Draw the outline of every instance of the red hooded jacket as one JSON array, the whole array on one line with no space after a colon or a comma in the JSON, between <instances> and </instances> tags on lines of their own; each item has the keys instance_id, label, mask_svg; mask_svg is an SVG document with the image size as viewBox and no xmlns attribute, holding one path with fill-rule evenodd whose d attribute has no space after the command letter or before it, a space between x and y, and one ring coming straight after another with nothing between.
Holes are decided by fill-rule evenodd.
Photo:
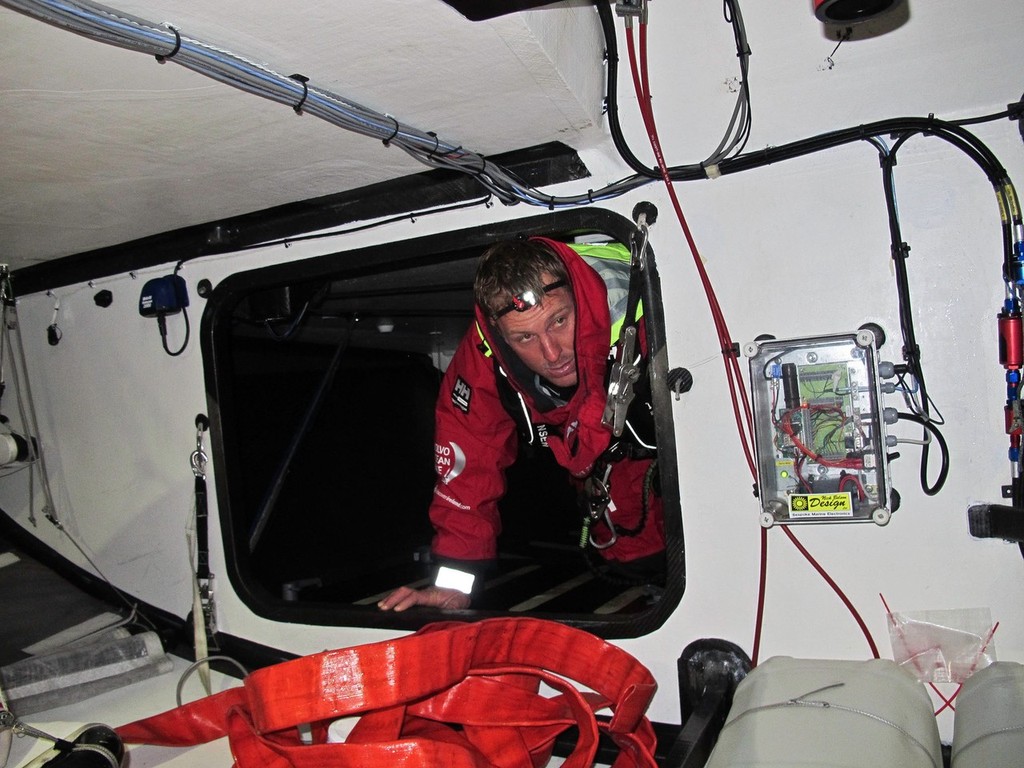
<instances>
[{"instance_id":1,"label":"red hooded jacket","mask_svg":"<svg viewBox=\"0 0 1024 768\"><path fill-rule=\"evenodd\" d=\"M435 455L437 476L430 516L436 532L431 549L440 557L468 561L493 560L501 524L497 506L505 491L505 471L517 457L517 422L502 403L497 376L508 374L508 381L519 394L533 423L547 425L546 442L559 464L577 478L584 478L609 446L612 433L601 424L607 394L605 382L609 361L611 321L605 282L570 245L556 241L542 240L564 260L572 287L576 306L575 345L578 385L568 403L541 411L530 387L515 378L516 361L505 362L513 354L498 336L480 308L476 307L476 323L466 332L446 372L436 407ZM609 481L612 520L618 527L635 528L641 519L644 475L652 459L623 459L613 464ZM660 497L651 493L647 522L635 536L620 536L616 544L600 552L608 559L628 561L664 550L663 517ZM603 525L594 530L594 540L607 540L609 533ZM496 371L495 358L503 371Z\"/></svg>"}]
</instances>

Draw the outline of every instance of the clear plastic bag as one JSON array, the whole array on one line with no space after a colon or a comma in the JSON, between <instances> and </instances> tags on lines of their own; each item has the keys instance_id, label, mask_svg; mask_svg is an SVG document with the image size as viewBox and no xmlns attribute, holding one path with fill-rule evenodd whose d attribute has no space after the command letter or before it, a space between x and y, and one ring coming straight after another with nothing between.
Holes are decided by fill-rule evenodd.
<instances>
[{"instance_id":1,"label":"clear plastic bag","mask_svg":"<svg viewBox=\"0 0 1024 768\"><path fill-rule=\"evenodd\" d=\"M995 629L989 608L934 610L889 614L889 630L895 662L923 682L943 683L947 682L962 683L976 671L989 665L996 660L993 638Z\"/></svg>"}]
</instances>

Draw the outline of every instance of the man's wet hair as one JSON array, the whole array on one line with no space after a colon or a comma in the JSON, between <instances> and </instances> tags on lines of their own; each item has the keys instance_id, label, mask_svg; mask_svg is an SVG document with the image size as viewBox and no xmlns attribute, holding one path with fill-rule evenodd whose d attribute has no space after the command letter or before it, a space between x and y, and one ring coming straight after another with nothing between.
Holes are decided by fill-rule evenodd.
<instances>
[{"instance_id":1,"label":"man's wet hair","mask_svg":"<svg viewBox=\"0 0 1024 768\"><path fill-rule=\"evenodd\" d=\"M562 260L551 248L541 241L518 238L493 244L482 255L478 266L474 283L474 298L492 321L511 310L526 308L519 305L523 296L534 297L534 303L542 303L544 294L558 283L569 287L568 273Z\"/></svg>"}]
</instances>

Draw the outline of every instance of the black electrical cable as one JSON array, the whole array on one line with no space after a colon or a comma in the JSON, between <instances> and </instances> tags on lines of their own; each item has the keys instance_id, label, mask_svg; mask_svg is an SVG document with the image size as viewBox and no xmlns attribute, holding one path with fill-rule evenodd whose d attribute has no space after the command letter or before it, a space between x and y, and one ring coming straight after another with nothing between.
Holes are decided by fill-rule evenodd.
<instances>
[{"instance_id":1,"label":"black electrical cable","mask_svg":"<svg viewBox=\"0 0 1024 768\"><path fill-rule=\"evenodd\" d=\"M962 126L968 123L1007 117L1017 120L1020 115L1014 104L1005 113L955 122L938 119L933 116L893 118L830 132L753 152L719 160L716 164L717 174L722 175L746 171L859 141L871 141L880 136L900 135L900 144L916 134L936 136L964 152L986 175L997 191L1003 212L1018 210L1007 199L1008 190L1012 190L1012 185L1003 166L985 144ZM659 170L645 166L630 149L623 135L618 117L617 90L618 54L613 15L607 1L595 0L605 39L608 73L606 105L611 136L618 153L637 175L617 182L614 186L623 192L662 177ZM747 59L749 52L737 6L727 1L726 7L732 10L730 19L733 23L744 88L746 84ZM706 179L708 175L704 163L668 167L668 177L674 181L690 181ZM1014 223L1003 217L1004 260L1008 271L1014 260L1012 227Z\"/></svg>"},{"instance_id":2,"label":"black electrical cable","mask_svg":"<svg viewBox=\"0 0 1024 768\"><path fill-rule=\"evenodd\" d=\"M720 169L722 174L736 173L792 159L839 146L880 136L908 133L919 133L936 136L967 152L986 174L993 184L1000 183L1006 178L1006 173L999 162L987 147L971 133L949 122L934 118L903 117L887 119L854 127L842 129L749 153L721 162ZM670 174L674 180L693 180L699 177L685 167L669 168Z\"/></svg>"},{"instance_id":3,"label":"black electrical cable","mask_svg":"<svg viewBox=\"0 0 1024 768\"><path fill-rule=\"evenodd\" d=\"M903 239L896 204L893 170L896 160L894 150L882 155L883 184L891 242L891 249L898 292L899 321L904 342L903 357L922 389L922 399L924 400L924 383L920 368L920 352L915 333L911 308L911 300L906 260L911 249Z\"/></svg>"},{"instance_id":4,"label":"black electrical cable","mask_svg":"<svg viewBox=\"0 0 1024 768\"><path fill-rule=\"evenodd\" d=\"M649 179L660 179L660 174L656 169L647 167L631 150L623 135L618 115L617 85L618 77L618 49L613 15L608 0L595 0L605 40L605 46L608 69L606 88L606 108L611 136L616 149L622 158L636 173Z\"/></svg>"},{"instance_id":5,"label":"black electrical cable","mask_svg":"<svg viewBox=\"0 0 1024 768\"><path fill-rule=\"evenodd\" d=\"M1024 117L1024 101L1020 101L1009 105L1007 109L1000 112L958 120L950 121L955 124L961 126L971 125L995 121L1008 118L1012 120L1018 120Z\"/></svg>"},{"instance_id":6,"label":"black electrical cable","mask_svg":"<svg viewBox=\"0 0 1024 768\"><path fill-rule=\"evenodd\" d=\"M930 118L896 118L836 131L719 161L719 170L722 174L733 173L751 169L873 137L910 131L935 134L950 142L954 136L978 150L971 156L995 182L995 178L1005 178L1006 174L993 154L973 135L953 122ZM617 90L618 52L613 15L607 0L596 0L604 37L608 62L608 82L606 88L606 105L613 142L621 157L637 174L652 179L661 179L659 169L646 167L630 149L623 135L618 117ZM745 86L749 49L736 3L725 0L732 12L731 17ZM668 168L671 180L683 181L706 178L706 170L701 163ZM962 142L960 148L968 151Z\"/></svg>"},{"instance_id":7,"label":"black electrical cable","mask_svg":"<svg viewBox=\"0 0 1024 768\"><path fill-rule=\"evenodd\" d=\"M174 357L179 356L184 352L188 345L190 338L190 324L187 309L182 308L182 312L185 325L185 335L184 340L180 348L175 351L171 351L168 345L167 336L166 315L163 313L157 315L158 326L161 337L162 347L168 355Z\"/></svg>"},{"instance_id":8,"label":"black electrical cable","mask_svg":"<svg viewBox=\"0 0 1024 768\"><path fill-rule=\"evenodd\" d=\"M736 0L723 0L725 20L732 26L740 69L740 80L741 98L744 102L742 123L736 138L730 143L728 134L732 132L733 124L714 153L703 163L690 165L675 169L678 173L685 169L692 179L707 178L706 165L721 163L727 154L733 152L740 153L746 144L752 121L748 80L750 51L740 10ZM604 36L608 69L606 89L606 108L611 136L616 149L622 158L638 175L651 180L659 180L663 177L659 168L646 166L631 150L623 135L618 115L617 81L619 60L614 18L608 0L595 0Z\"/></svg>"},{"instance_id":9,"label":"black electrical cable","mask_svg":"<svg viewBox=\"0 0 1024 768\"><path fill-rule=\"evenodd\" d=\"M929 487L926 474L926 466L922 462L921 473L921 481L922 489L926 495L932 496L937 494L945 484L949 469L949 457L948 448L943 436L935 424L927 418L914 414L901 412L897 414L899 420L911 421L920 425L931 434L938 444L941 452L941 463L939 473L934 484Z\"/></svg>"},{"instance_id":10,"label":"black electrical cable","mask_svg":"<svg viewBox=\"0 0 1024 768\"><path fill-rule=\"evenodd\" d=\"M921 420L930 424L927 387L920 359L920 350L915 333L908 273L906 262L910 249L909 245L903 240L896 202L893 169L896 163L896 152L905 136L890 150L880 149L883 184L891 241L891 248L897 289L898 313L903 342L903 357L911 374L916 379L920 393ZM920 473L922 488L928 494L927 471L930 455L930 443L925 441L921 451L921 468Z\"/></svg>"},{"instance_id":11,"label":"black electrical cable","mask_svg":"<svg viewBox=\"0 0 1024 768\"><path fill-rule=\"evenodd\" d=\"M1013 227L1020 224L1019 214L1012 185L1005 170L994 155L983 142L971 133L954 124L941 121L942 133L935 133L962 151L982 169L995 189L1000 204L1004 261L1004 280L1012 281L1011 270L1016 258L1013 246ZM890 151L892 155L910 138L917 133L926 133L930 131L918 128L900 134Z\"/></svg>"},{"instance_id":12,"label":"black electrical cable","mask_svg":"<svg viewBox=\"0 0 1024 768\"><path fill-rule=\"evenodd\" d=\"M1001 228L1003 252L1003 277L1008 286L1012 286L1016 260L1014 241L1014 230L1020 227L1021 219L1015 191L1005 171L991 152L979 139L958 126L942 123L942 134L927 130L923 126L898 134L892 148L886 148L883 142L875 139L881 158L881 164L898 293L899 319L904 342L903 354L908 370L917 381L920 392L919 402L920 416L927 430L942 422L932 418L930 411L931 402L921 363L919 347L915 336L906 261L910 248L903 240L899 224L895 195L893 170L896 164L896 153L910 137L918 133L936 133L968 155L986 173L996 192L1001 212ZM930 443L926 442L922 447L920 476L922 488L930 495L938 492L944 482L948 464L948 454L943 446L943 470L935 486L928 486L927 473L930 456Z\"/></svg>"}]
</instances>

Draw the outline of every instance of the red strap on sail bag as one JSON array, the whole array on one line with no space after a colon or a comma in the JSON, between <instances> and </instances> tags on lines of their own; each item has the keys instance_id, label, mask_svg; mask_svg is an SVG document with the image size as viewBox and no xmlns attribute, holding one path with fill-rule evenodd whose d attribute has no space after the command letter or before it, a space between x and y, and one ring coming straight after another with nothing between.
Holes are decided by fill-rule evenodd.
<instances>
[{"instance_id":1,"label":"red strap on sail bag","mask_svg":"<svg viewBox=\"0 0 1024 768\"><path fill-rule=\"evenodd\" d=\"M236 768L361 768L378 765L400 768L539 768L549 760L556 737L571 726L579 729L576 745L563 764L567 768L593 765L600 730L607 733L620 750L614 768L654 768L655 735L645 713L657 687L650 672L629 654L591 634L555 622L526 618L497 618L473 623L441 622L399 639L314 654L253 672L237 687L116 729L125 742L185 747L228 736ZM326 743L327 726L337 718L359 716L345 743ZM297 725L312 725L313 744L301 742ZM612 713L609 722L596 720L595 713L608 708Z\"/></svg>"}]
</instances>

